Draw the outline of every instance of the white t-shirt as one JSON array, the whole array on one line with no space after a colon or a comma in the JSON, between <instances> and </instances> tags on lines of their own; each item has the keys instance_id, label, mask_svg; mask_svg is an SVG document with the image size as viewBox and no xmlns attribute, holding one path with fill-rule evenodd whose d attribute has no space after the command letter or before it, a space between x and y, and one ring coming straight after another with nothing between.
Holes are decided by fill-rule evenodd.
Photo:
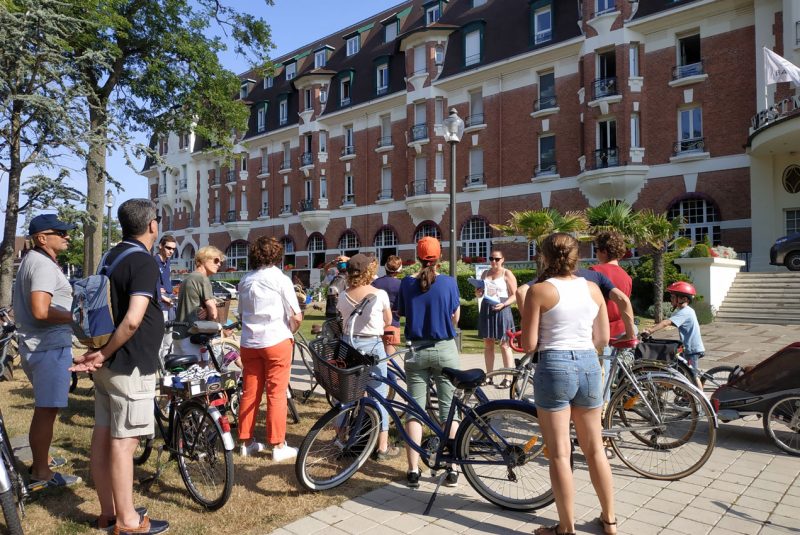
<instances>
[{"instance_id":1,"label":"white t-shirt","mask_svg":"<svg viewBox=\"0 0 800 535\"><path fill-rule=\"evenodd\" d=\"M353 300L346 292L342 292L339 296L337 308L342 317L344 330L344 334L350 335L367 336L383 336L386 324L384 320L384 310L392 310L387 292L378 288L375 292L376 297L364 310L361 316L357 317L353 329L353 333L349 332L351 321L350 315L360 301Z\"/></svg>"},{"instance_id":2,"label":"white t-shirt","mask_svg":"<svg viewBox=\"0 0 800 535\"><path fill-rule=\"evenodd\" d=\"M294 337L289 325L289 318L301 312L291 279L278 268L273 266L256 270L247 274L238 284L239 302L238 308L242 323L241 347L262 348L274 346L283 341Z\"/></svg>"}]
</instances>

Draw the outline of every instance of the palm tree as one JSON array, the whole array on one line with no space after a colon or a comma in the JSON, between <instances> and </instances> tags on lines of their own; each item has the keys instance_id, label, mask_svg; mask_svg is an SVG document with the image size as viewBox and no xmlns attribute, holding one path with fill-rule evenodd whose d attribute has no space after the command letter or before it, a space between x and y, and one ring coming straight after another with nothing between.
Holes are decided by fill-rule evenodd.
<instances>
[{"instance_id":1,"label":"palm tree","mask_svg":"<svg viewBox=\"0 0 800 535\"><path fill-rule=\"evenodd\" d=\"M583 212L571 211L563 214L552 208L544 208L539 210L532 210L520 212L511 212L511 217L506 224L491 224L493 228L508 236L524 236L529 240L534 242L538 250L542 240L551 233L562 232L582 235L587 227L587 221Z\"/></svg>"},{"instance_id":2,"label":"palm tree","mask_svg":"<svg viewBox=\"0 0 800 535\"><path fill-rule=\"evenodd\" d=\"M588 222L589 234L595 235L601 232L612 231L621 234L629 245L635 244L642 234L642 230L638 215L633 209L631 205L624 201L609 199L594 207L590 207L585 210L586 218Z\"/></svg>"},{"instance_id":3,"label":"palm tree","mask_svg":"<svg viewBox=\"0 0 800 535\"><path fill-rule=\"evenodd\" d=\"M670 220L665 213L656 213L649 209L638 213L638 219L641 233L637 239L637 245L650 247L653 251L653 269L654 311L656 323L662 321L663 317L661 304L664 292L664 255L672 245L682 246L688 239L677 236L679 230L683 222L680 217Z\"/></svg>"}]
</instances>

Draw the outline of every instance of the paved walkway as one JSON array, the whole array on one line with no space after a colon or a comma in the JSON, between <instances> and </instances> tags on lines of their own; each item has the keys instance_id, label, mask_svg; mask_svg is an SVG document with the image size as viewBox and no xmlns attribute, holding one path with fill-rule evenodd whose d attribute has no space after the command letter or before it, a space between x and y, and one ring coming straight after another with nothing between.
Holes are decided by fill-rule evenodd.
<instances>
[{"instance_id":1,"label":"paved walkway","mask_svg":"<svg viewBox=\"0 0 800 535\"><path fill-rule=\"evenodd\" d=\"M618 461L612 460L619 533L640 535L661 534L735 534L758 535L800 533L800 458L787 455L778 450L764 434L760 420L720 424L715 450L708 462L696 473L680 481L664 482L645 479L637 476ZM330 535L367 533L371 535L409 533L429 535L461 533L497 535L516 532L531 533L538 525L555 523L557 517L553 505L536 512L521 513L502 510L479 497L462 477L457 488L442 488L429 516L421 515L435 485L429 473L424 473L421 487L414 491L399 483L392 483L355 499L319 511L274 531L274 535L305 535L315 533ZM745 365L756 364L789 343L800 340L799 327L738 324L713 324L702 329L708 356L700 364L711 368L713 361ZM576 455L575 468L577 532L582 533L603 533L596 522L599 512L597 499L588 477L588 471L580 455ZM483 367L482 355L463 355L462 368ZM663 335L677 338L677 331Z\"/></svg>"}]
</instances>

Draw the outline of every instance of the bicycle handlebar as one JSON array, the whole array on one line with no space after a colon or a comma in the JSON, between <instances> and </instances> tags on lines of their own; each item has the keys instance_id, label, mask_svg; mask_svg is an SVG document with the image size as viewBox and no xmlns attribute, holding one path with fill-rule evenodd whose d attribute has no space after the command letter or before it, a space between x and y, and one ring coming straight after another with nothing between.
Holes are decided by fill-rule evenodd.
<instances>
[{"instance_id":1,"label":"bicycle handlebar","mask_svg":"<svg viewBox=\"0 0 800 535\"><path fill-rule=\"evenodd\" d=\"M189 327L192 325L188 322L172 321L166 321L165 324L165 328L180 327Z\"/></svg>"}]
</instances>

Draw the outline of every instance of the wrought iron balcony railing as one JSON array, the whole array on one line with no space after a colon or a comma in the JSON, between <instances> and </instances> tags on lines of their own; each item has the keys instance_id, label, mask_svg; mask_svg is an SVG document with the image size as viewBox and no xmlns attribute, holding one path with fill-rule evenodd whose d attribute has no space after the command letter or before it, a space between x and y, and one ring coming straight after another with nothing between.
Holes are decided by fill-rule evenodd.
<instances>
[{"instance_id":1,"label":"wrought iron balcony railing","mask_svg":"<svg viewBox=\"0 0 800 535\"><path fill-rule=\"evenodd\" d=\"M470 127L482 124L486 123L485 122L483 113L476 113L470 115L466 117L465 122L465 127Z\"/></svg>"},{"instance_id":2,"label":"wrought iron balcony railing","mask_svg":"<svg viewBox=\"0 0 800 535\"><path fill-rule=\"evenodd\" d=\"M415 180L410 184L406 188L407 192L406 196L409 197L428 194L429 193L428 188L427 180Z\"/></svg>"},{"instance_id":3,"label":"wrought iron balcony railing","mask_svg":"<svg viewBox=\"0 0 800 535\"><path fill-rule=\"evenodd\" d=\"M234 210L229 210L227 213L226 218L226 222L235 222L239 219L237 219L236 211Z\"/></svg>"},{"instance_id":4,"label":"wrought iron balcony railing","mask_svg":"<svg viewBox=\"0 0 800 535\"><path fill-rule=\"evenodd\" d=\"M341 156L344 156L355 155L355 146L353 145L348 145L344 147L343 147L341 151Z\"/></svg>"},{"instance_id":5,"label":"wrought iron balcony railing","mask_svg":"<svg viewBox=\"0 0 800 535\"><path fill-rule=\"evenodd\" d=\"M535 168L534 173L535 176L539 176L557 174L557 167L556 162L552 161L543 161Z\"/></svg>"},{"instance_id":6,"label":"wrought iron balcony railing","mask_svg":"<svg viewBox=\"0 0 800 535\"><path fill-rule=\"evenodd\" d=\"M534 102L534 111L540 111L557 107L557 99L555 95L551 96L542 96Z\"/></svg>"},{"instance_id":7,"label":"wrought iron balcony railing","mask_svg":"<svg viewBox=\"0 0 800 535\"><path fill-rule=\"evenodd\" d=\"M617 77L607 77L594 80L592 84L593 94L593 99L595 100L601 98L617 95L618 94L617 81Z\"/></svg>"},{"instance_id":8,"label":"wrought iron balcony railing","mask_svg":"<svg viewBox=\"0 0 800 535\"><path fill-rule=\"evenodd\" d=\"M280 211L281 216L282 215L286 214L290 214L292 213L290 205L286 204L288 205L283 205Z\"/></svg>"},{"instance_id":9,"label":"wrought iron balcony railing","mask_svg":"<svg viewBox=\"0 0 800 535\"><path fill-rule=\"evenodd\" d=\"M704 74L704 63L702 59L701 61L684 65L674 66L672 70L672 79L675 80L692 76L695 76Z\"/></svg>"},{"instance_id":10,"label":"wrought iron balcony railing","mask_svg":"<svg viewBox=\"0 0 800 535\"><path fill-rule=\"evenodd\" d=\"M159 194L161 195L165 195L167 192L167 185L165 184L159 184L158 191Z\"/></svg>"},{"instance_id":11,"label":"wrought iron balcony railing","mask_svg":"<svg viewBox=\"0 0 800 535\"><path fill-rule=\"evenodd\" d=\"M237 172L231 170L227 172L227 183L229 183L236 182L237 178Z\"/></svg>"},{"instance_id":12,"label":"wrought iron balcony railing","mask_svg":"<svg viewBox=\"0 0 800 535\"><path fill-rule=\"evenodd\" d=\"M422 140L428 138L428 131L426 122L413 125L410 132L412 141Z\"/></svg>"},{"instance_id":13,"label":"wrought iron balcony railing","mask_svg":"<svg viewBox=\"0 0 800 535\"><path fill-rule=\"evenodd\" d=\"M387 200L392 199L392 190L391 188L387 188L385 189L381 189L378 194L377 200Z\"/></svg>"},{"instance_id":14,"label":"wrought iron balcony railing","mask_svg":"<svg viewBox=\"0 0 800 535\"><path fill-rule=\"evenodd\" d=\"M180 179L179 182L179 191L186 191L188 188L188 180L186 179Z\"/></svg>"},{"instance_id":15,"label":"wrought iron balcony railing","mask_svg":"<svg viewBox=\"0 0 800 535\"><path fill-rule=\"evenodd\" d=\"M673 144L673 155L676 155L691 152L702 152L704 149L704 137L695 138L685 139L678 141Z\"/></svg>"},{"instance_id":16,"label":"wrought iron balcony railing","mask_svg":"<svg viewBox=\"0 0 800 535\"><path fill-rule=\"evenodd\" d=\"M617 147L609 147L607 148L599 149L594 151L595 169L619 166L619 156Z\"/></svg>"},{"instance_id":17,"label":"wrought iron balcony railing","mask_svg":"<svg viewBox=\"0 0 800 535\"><path fill-rule=\"evenodd\" d=\"M485 177L484 173L473 173L465 177L465 187L480 186L485 185Z\"/></svg>"},{"instance_id":18,"label":"wrought iron balcony railing","mask_svg":"<svg viewBox=\"0 0 800 535\"><path fill-rule=\"evenodd\" d=\"M301 212L313 211L315 208L313 203L313 199L304 199L298 202L298 211Z\"/></svg>"},{"instance_id":19,"label":"wrought iron balcony railing","mask_svg":"<svg viewBox=\"0 0 800 535\"><path fill-rule=\"evenodd\" d=\"M310 152L306 152L301 155L300 160L301 166L306 166L313 165L314 163L313 154Z\"/></svg>"},{"instance_id":20,"label":"wrought iron balcony railing","mask_svg":"<svg viewBox=\"0 0 800 535\"><path fill-rule=\"evenodd\" d=\"M377 145L380 149L380 147L392 146L392 140L391 136L384 136L379 138L378 139Z\"/></svg>"},{"instance_id":21,"label":"wrought iron balcony railing","mask_svg":"<svg viewBox=\"0 0 800 535\"><path fill-rule=\"evenodd\" d=\"M291 162L289 159L285 159L287 160L282 161L279 167L280 170L286 170L291 169Z\"/></svg>"},{"instance_id":22,"label":"wrought iron balcony railing","mask_svg":"<svg viewBox=\"0 0 800 535\"><path fill-rule=\"evenodd\" d=\"M355 195L353 194L345 194L342 198L342 204L343 206L350 205L354 205L355 203Z\"/></svg>"}]
</instances>

